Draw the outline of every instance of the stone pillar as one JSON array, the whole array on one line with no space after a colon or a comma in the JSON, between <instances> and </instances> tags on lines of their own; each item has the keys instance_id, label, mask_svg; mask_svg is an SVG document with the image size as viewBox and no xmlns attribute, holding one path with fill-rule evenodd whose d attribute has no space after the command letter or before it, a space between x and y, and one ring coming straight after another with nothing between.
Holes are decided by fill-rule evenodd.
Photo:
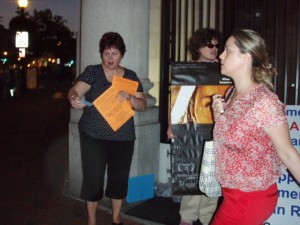
<instances>
[{"instance_id":1,"label":"stone pillar","mask_svg":"<svg viewBox=\"0 0 300 225\"><path fill-rule=\"evenodd\" d=\"M103 0L99 1L91 0L81 0L80 21L80 27L78 47L79 48L77 61L78 67L77 75L83 71L87 65L100 63L100 58L99 49L98 49L100 37L106 32L112 31L117 32L123 37L126 45L126 52L121 65L135 71L143 84L145 94L147 101L147 110L142 113L136 112L134 118L137 138L135 144L135 149L131 169L130 176L137 176L151 173L158 177L159 142L160 142L158 115L158 108L154 107L156 100L148 92L153 86L148 77L149 24L149 0ZM69 164L68 179L66 183L65 193L75 198L79 196L82 178L78 126L78 122L82 112L83 111L71 109L71 117L69 127Z\"/></svg>"}]
</instances>

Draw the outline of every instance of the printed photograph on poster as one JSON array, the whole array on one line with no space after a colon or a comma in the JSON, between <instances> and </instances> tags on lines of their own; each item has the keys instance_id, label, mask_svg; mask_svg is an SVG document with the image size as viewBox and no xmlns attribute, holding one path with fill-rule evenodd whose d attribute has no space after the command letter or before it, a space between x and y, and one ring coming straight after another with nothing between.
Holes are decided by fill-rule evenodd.
<instances>
[{"instance_id":1,"label":"printed photograph on poster","mask_svg":"<svg viewBox=\"0 0 300 225\"><path fill-rule=\"evenodd\" d=\"M200 192L198 187L200 170L203 151L203 145L205 140L211 140L212 136L213 118L211 110L211 100L213 95L218 94L224 96L227 89L232 85L232 81L227 77L219 73L219 63L192 63L180 62L172 64L172 73L170 91L170 114L172 131L175 136L171 144L171 165L172 191L174 195L195 194L199 194Z\"/></svg>"},{"instance_id":2,"label":"printed photograph on poster","mask_svg":"<svg viewBox=\"0 0 300 225\"><path fill-rule=\"evenodd\" d=\"M172 124L182 124L186 123L201 124L213 124L213 118L211 110L211 100L213 95L218 94L224 97L225 93L230 86L228 85L200 85L196 86L171 86L171 98L170 102L171 106L171 114Z\"/></svg>"}]
</instances>

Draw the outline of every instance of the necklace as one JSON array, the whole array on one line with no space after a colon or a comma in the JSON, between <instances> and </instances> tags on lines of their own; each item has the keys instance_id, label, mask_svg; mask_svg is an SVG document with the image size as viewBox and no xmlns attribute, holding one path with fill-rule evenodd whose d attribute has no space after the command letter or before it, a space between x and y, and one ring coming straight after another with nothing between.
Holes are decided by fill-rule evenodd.
<instances>
[{"instance_id":1,"label":"necklace","mask_svg":"<svg viewBox=\"0 0 300 225\"><path fill-rule=\"evenodd\" d=\"M112 81L112 77L114 76L118 76L123 77L124 71L122 67L118 67L115 69L109 69L105 67L103 67L104 72L107 80L111 82Z\"/></svg>"}]
</instances>

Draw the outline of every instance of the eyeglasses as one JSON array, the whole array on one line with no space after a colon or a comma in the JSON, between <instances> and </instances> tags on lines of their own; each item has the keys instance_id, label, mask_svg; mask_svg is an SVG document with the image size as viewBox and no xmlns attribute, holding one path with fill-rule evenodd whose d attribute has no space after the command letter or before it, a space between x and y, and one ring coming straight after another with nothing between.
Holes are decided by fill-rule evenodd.
<instances>
[{"instance_id":1,"label":"eyeglasses","mask_svg":"<svg viewBox=\"0 0 300 225\"><path fill-rule=\"evenodd\" d=\"M217 44L215 45L210 42L205 45L209 48L214 48L215 46L218 50L220 48L220 44Z\"/></svg>"}]
</instances>

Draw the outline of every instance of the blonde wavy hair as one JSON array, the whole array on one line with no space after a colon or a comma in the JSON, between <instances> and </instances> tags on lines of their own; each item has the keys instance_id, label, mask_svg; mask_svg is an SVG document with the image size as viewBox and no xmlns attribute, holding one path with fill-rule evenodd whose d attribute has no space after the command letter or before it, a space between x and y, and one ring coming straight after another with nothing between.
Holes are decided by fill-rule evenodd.
<instances>
[{"instance_id":1,"label":"blonde wavy hair","mask_svg":"<svg viewBox=\"0 0 300 225\"><path fill-rule=\"evenodd\" d=\"M232 32L231 36L233 36L235 40L235 43L240 50L241 53L247 53L251 54L252 58L252 76L253 80L257 83L262 83L266 84L269 89L273 91L274 90L273 81L273 77L278 74L276 70L270 60L265 42L261 36L256 32L252 30L248 29L237 29Z\"/></svg>"}]
</instances>

